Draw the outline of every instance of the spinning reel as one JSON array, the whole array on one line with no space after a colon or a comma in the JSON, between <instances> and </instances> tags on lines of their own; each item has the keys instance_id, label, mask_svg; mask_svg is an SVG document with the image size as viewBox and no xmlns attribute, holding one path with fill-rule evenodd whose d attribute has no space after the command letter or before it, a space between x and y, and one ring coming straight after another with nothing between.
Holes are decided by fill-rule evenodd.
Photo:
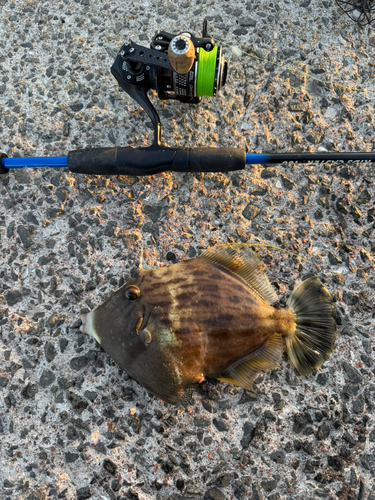
<instances>
[{"instance_id":1,"label":"spinning reel","mask_svg":"<svg viewBox=\"0 0 375 500\"><path fill-rule=\"evenodd\" d=\"M112 73L120 85L147 113L151 119L154 129L154 144L160 145L161 135L161 124L158 114L146 94L151 89L157 90L159 99L174 99L186 103L198 104L203 96L215 96L225 84L227 73L227 62L224 58L221 47L216 45L212 37L207 36L207 19L203 24L203 30L202 37L196 37L192 34L186 32L176 35L163 31L157 34L152 41L149 49L131 42L123 45L111 69Z\"/></svg>"}]
</instances>

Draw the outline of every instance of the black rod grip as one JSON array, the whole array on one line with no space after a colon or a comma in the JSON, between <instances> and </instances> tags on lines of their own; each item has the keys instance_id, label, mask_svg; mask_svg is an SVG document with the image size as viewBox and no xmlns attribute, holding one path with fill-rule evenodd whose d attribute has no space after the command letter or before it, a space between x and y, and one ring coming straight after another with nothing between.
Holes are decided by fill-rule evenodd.
<instances>
[{"instance_id":1,"label":"black rod grip","mask_svg":"<svg viewBox=\"0 0 375 500\"><path fill-rule=\"evenodd\" d=\"M131 175L136 176L151 175L166 171L195 172L224 172L244 169L246 165L246 157L245 150L234 148L165 148L157 146L153 146L146 148L135 148L129 147L115 148L96 148L71 151L68 155L68 167L71 172L77 173L101 175Z\"/></svg>"},{"instance_id":2,"label":"black rod grip","mask_svg":"<svg viewBox=\"0 0 375 500\"><path fill-rule=\"evenodd\" d=\"M245 150L237 148L196 148L194 149L189 149L190 153L189 157L190 169L187 171L210 172L224 172L244 169L246 165L246 154Z\"/></svg>"},{"instance_id":3,"label":"black rod grip","mask_svg":"<svg viewBox=\"0 0 375 500\"><path fill-rule=\"evenodd\" d=\"M2 166L2 160L5 158L7 158L7 155L4 153L0 152L0 175L6 175L9 171L9 170Z\"/></svg>"}]
</instances>

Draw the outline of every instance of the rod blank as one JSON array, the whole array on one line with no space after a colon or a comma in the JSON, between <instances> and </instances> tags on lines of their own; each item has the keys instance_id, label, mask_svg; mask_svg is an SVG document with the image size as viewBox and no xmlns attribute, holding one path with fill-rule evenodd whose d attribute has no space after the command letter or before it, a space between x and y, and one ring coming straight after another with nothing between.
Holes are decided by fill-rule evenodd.
<instances>
[{"instance_id":1,"label":"rod blank","mask_svg":"<svg viewBox=\"0 0 375 500\"><path fill-rule=\"evenodd\" d=\"M373 152L368 153L350 152L321 152L317 153L289 153L261 154L246 154L246 164L281 163L287 161L304 163L308 163L316 161L366 161L375 162L375 153Z\"/></svg>"}]
</instances>

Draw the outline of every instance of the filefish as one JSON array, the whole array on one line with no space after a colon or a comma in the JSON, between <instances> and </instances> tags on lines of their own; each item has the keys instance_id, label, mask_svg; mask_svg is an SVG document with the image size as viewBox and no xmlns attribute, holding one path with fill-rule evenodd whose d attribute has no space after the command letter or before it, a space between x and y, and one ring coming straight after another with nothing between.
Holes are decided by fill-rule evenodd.
<instances>
[{"instance_id":1,"label":"filefish","mask_svg":"<svg viewBox=\"0 0 375 500\"><path fill-rule=\"evenodd\" d=\"M255 378L259 372L276 368L280 365L284 350L300 376L306 376L326 361L332 352L336 336L335 309L330 295L317 276L306 279L293 290L284 308L272 306L279 300L264 271L264 266L257 254L246 245L229 244L215 246L204 251L199 257L157 269L144 268L141 260L139 274L130 280L94 311L81 316L82 322L81 331L92 335L119 367L155 396L171 404L184 404L193 387L210 377L251 390Z\"/></svg>"}]
</instances>

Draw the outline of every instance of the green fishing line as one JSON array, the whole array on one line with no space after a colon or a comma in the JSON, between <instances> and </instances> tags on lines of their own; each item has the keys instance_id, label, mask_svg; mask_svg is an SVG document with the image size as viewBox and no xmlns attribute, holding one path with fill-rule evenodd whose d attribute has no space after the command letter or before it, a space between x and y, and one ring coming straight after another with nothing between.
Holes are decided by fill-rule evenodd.
<instances>
[{"instance_id":1,"label":"green fishing line","mask_svg":"<svg viewBox=\"0 0 375 500\"><path fill-rule=\"evenodd\" d=\"M217 50L217 46L215 46L212 51L208 52L201 48L199 49L198 60L198 66L196 88L196 96L214 96L214 85L216 64Z\"/></svg>"}]
</instances>

